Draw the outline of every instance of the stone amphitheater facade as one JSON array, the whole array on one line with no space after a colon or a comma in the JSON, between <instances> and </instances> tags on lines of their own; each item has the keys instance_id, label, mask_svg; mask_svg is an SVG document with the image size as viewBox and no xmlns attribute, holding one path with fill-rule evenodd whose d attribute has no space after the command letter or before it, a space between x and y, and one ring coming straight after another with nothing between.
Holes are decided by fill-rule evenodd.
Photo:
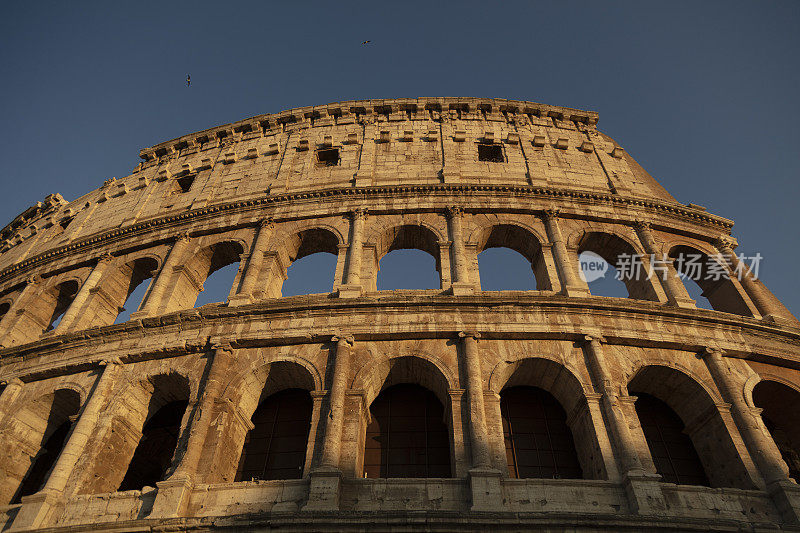
<instances>
[{"instance_id":1,"label":"stone amphitheater facade","mask_svg":"<svg viewBox=\"0 0 800 533\"><path fill-rule=\"evenodd\" d=\"M178 529L405 530L800 530L800 491L793 478L800 467L800 323L736 256L731 221L673 199L618 143L596 129L597 113L520 101L465 98L424 98L344 102L259 116L181 137L143 150L134 172L70 202L54 194L19 215L0 235L0 530L133 531ZM591 250L611 262L628 253L663 274L627 282L629 298L593 296L579 272L578 253ZM441 286L430 290L377 290L378 263L389 251L419 249L434 256ZM511 248L530 260L536 291L482 291L477 255L491 247ZM330 293L282 297L281 287L291 262L319 251L337 256ZM712 282L697 280L715 310L697 308L687 291L675 254L689 249L732 274ZM227 302L193 307L207 277L220 267L239 262ZM142 304L125 323L114 323L127 298L140 283L150 283Z\"/></svg>"}]
</instances>

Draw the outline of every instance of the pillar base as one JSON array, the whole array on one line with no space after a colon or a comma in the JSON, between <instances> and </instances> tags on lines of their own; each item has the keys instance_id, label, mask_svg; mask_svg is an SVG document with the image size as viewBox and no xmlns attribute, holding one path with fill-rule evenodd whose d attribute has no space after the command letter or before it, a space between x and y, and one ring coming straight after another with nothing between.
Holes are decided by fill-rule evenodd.
<instances>
[{"instance_id":1,"label":"pillar base","mask_svg":"<svg viewBox=\"0 0 800 533\"><path fill-rule=\"evenodd\" d=\"M251 304L253 300L252 295L235 295L228 299L227 305L231 307Z\"/></svg>"},{"instance_id":2,"label":"pillar base","mask_svg":"<svg viewBox=\"0 0 800 533\"><path fill-rule=\"evenodd\" d=\"M690 298L675 298L669 300L668 303L671 306L687 309L696 309L696 301Z\"/></svg>"},{"instance_id":3,"label":"pillar base","mask_svg":"<svg viewBox=\"0 0 800 533\"><path fill-rule=\"evenodd\" d=\"M330 467L321 467L311 472L308 501L300 510L304 512L323 511L338 511L340 501L342 474L339 469Z\"/></svg>"},{"instance_id":4,"label":"pillar base","mask_svg":"<svg viewBox=\"0 0 800 533\"><path fill-rule=\"evenodd\" d=\"M592 296L588 288L579 286L573 286L567 285L562 289L562 294L569 297L587 297Z\"/></svg>"},{"instance_id":5,"label":"pillar base","mask_svg":"<svg viewBox=\"0 0 800 533\"><path fill-rule=\"evenodd\" d=\"M642 515L662 515L666 513L667 509L666 502L661 487L661 476L657 474L653 474L642 471L631 471L623 475L623 486L626 492L632 512Z\"/></svg>"},{"instance_id":6,"label":"pillar base","mask_svg":"<svg viewBox=\"0 0 800 533\"><path fill-rule=\"evenodd\" d=\"M63 493L59 491L43 490L34 494L22 497L22 505L13 521L9 532L34 530L45 526L51 512L57 501L63 497Z\"/></svg>"},{"instance_id":7,"label":"pillar base","mask_svg":"<svg viewBox=\"0 0 800 533\"><path fill-rule=\"evenodd\" d=\"M475 289L473 285L469 283L463 282L456 282L451 285L451 291L454 296L461 296L470 295L474 294Z\"/></svg>"},{"instance_id":8,"label":"pillar base","mask_svg":"<svg viewBox=\"0 0 800 533\"><path fill-rule=\"evenodd\" d=\"M157 491L152 510L148 518L172 518L184 516L190 500L191 492L194 484L190 477L186 475L181 475L162 481L156 483Z\"/></svg>"},{"instance_id":9,"label":"pillar base","mask_svg":"<svg viewBox=\"0 0 800 533\"><path fill-rule=\"evenodd\" d=\"M373 185L374 177L371 175L363 175L355 174L353 181L355 187L364 187Z\"/></svg>"},{"instance_id":10,"label":"pillar base","mask_svg":"<svg viewBox=\"0 0 800 533\"><path fill-rule=\"evenodd\" d=\"M358 285L345 284L340 286L338 290L338 298L359 298L362 294L362 286Z\"/></svg>"},{"instance_id":11,"label":"pillar base","mask_svg":"<svg viewBox=\"0 0 800 533\"><path fill-rule=\"evenodd\" d=\"M800 524L800 486L787 479L771 483L767 486L767 490L776 506L781 513L785 521L794 524Z\"/></svg>"},{"instance_id":12,"label":"pillar base","mask_svg":"<svg viewBox=\"0 0 800 533\"><path fill-rule=\"evenodd\" d=\"M471 511L498 512L503 510L503 496L500 471L489 468L476 468L469 470L468 475L472 497Z\"/></svg>"},{"instance_id":13,"label":"pillar base","mask_svg":"<svg viewBox=\"0 0 800 533\"><path fill-rule=\"evenodd\" d=\"M764 321L773 323L780 326L798 326L799 324L797 320L792 317L788 317L771 314L767 314L762 317Z\"/></svg>"},{"instance_id":14,"label":"pillar base","mask_svg":"<svg viewBox=\"0 0 800 533\"><path fill-rule=\"evenodd\" d=\"M144 318L148 318L150 315L150 313L146 311L137 311L130 314L130 320L139 320Z\"/></svg>"}]
</instances>

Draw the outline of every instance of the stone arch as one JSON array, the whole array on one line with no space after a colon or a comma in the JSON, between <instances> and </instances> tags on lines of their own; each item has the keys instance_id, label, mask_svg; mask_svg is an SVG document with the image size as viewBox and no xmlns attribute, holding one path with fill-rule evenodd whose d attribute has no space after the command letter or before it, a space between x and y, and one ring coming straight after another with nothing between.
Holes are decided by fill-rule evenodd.
<instances>
[{"instance_id":1,"label":"stone arch","mask_svg":"<svg viewBox=\"0 0 800 533\"><path fill-rule=\"evenodd\" d=\"M134 258L126 258L125 262L112 266L100 282L96 293L97 297L90 298L83 307L82 311L72 325L77 329L107 325L114 323L126 302L135 289L141 284L154 277L161 265L161 260L156 254L144 254Z\"/></svg>"},{"instance_id":2,"label":"stone arch","mask_svg":"<svg viewBox=\"0 0 800 533\"><path fill-rule=\"evenodd\" d=\"M0 501L4 504L12 502L18 503L21 497L32 494L40 490L46 481L49 472L66 442L73 421L79 413L82 402L81 394L70 386L60 385L55 390L43 396L25 401L16 401L11 417L6 420L4 430L0 438L0 463L4 468L4 476L0 481Z\"/></svg>"},{"instance_id":3,"label":"stone arch","mask_svg":"<svg viewBox=\"0 0 800 533\"><path fill-rule=\"evenodd\" d=\"M583 477L589 479L608 479L608 474L596 429L602 426L602 420L593 420L592 414L586 401L587 396L593 393L591 386L580 379L575 371L567 367L565 363L546 356L532 356L498 363L494 368L489 378L489 390L500 396L504 391L519 387L534 387L545 391L558 402L566 414L566 423L572 434L578 461L583 472ZM499 402L494 408L494 416L496 427L493 432L500 438L505 434L500 424ZM496 458L494 462L505 466L505 452L500 457L500 450L505 450L499 441L494 444Z\"/></svg>"},{"instance_id":4,"label":"stone arch","mask_svg":"<svg viewBox=\"0 0 800 533\"><path fill-rule=\"evenodd\" d=\"M434 356L429 354L414 353L373 360L358 371L351 382L350 388L363 391L366 405L370 404L384 388L396 383L412 383L420 385L434 392L443 405L447 406L450 401L448 391L456 388L457 381L454 375L442 361ZM386 382L393 370L395 370L391 383Z\"/></svg>"},{"instance_id":5,"label":"stone arch","mask_svg":"<svg viewBox=\"0 0 800 533\"><path fill-rule=\"evenodd\" d=\"M182 265L177 266L174 273L170 296L167 300L164 312L169 312L193 307L206 279L212 274L221 268L239 262L241 257L249 247L242 239L226 236L205 243ZM231 288L231 294L237 290L238 275Z\"/></svg>"},{"instance_id":6,"label":"stone arch","mask_svg":"<svg viewBox=\"0 0 800 533\"><path fill-rule=\"evenodd\" d=\"M737 286L730 278L730 270L727 264L716 259L720 255L716 252L709 254L696 245L675 244L670 247L667 255L672 259L676 270L682 277L690 279L700 287L703 297L707 298L711 306L714 310L751 317L755 315Z\"/></svg>"},{"instance_id":7,"label":"stone arch","mask_svg":"<svg viewBox=\"0 0 800 533\"><path fill-rule=\"evenodd\" d=\"M751 400L754 406L759 410L763 427L771 437L788 468L789 474L796 482L800 482L800 412L787 406L796 406L800 401L800 387L784 379L769 378L762 376L762 379L755 384L751 393Z\"/></svg>"},{"instance_id":8,"label":"stone arch","mask_svg":"<svg viewBox=\"0 0 800 533\"><path fill-rule=\"evenodd\" d=\"M278 260L275 268L278 272L274 275L270 276L266 293L275 297L282 297L282 286L288 275L288 269L295 261L317 253L329 253L337 258L339 254L339 246L343 243L341 234L337 229L327 225L314 223L298 228L294 227L292 232L279 232L272 241L278 244L278 248L274 251ZM335 281L332 274L331 280L331 289Z\"/></svg>"},{"instance_id":9,"label":"stone arch","mask_svg":"<svg viewBox=\"0 0 800 533\"><path fill-rule=\"evenodd\" d=\"M253 427L252 418L262 403L277 394L293 389L298 389L313 393L319 393L322 389L322 376L314 364L302 357L277 357L239 373L225 385L220 397L223 401L219 416L225 420L219 426L223 429L209 439L204 452L209 468L206 479L233 481L240 466L248 433ZM314 435L318 413L312 413L310 432L307 439L303 472L307 474L314 451Z\"/></svg>"},{"instance_id":10,"label":"stone arch","mask_svg":"<svg viewBox=\"0 0 800 533\"><path fill-rule=\"evenodd\" d=\"M439 286L442 287L442 257L440 252L439 243L443 241L439 232L430 225L423 222L397 224L384 228L379 232L374 232L371 238L365 243L365 258L374 260L370 286L377 288L377 284L381 260L389 253L398 250L419 250L429 254L434 258L436 270L439 274ZM367 252L368 248L374 250L374 258L369 258Z\"/></svg>"},{"instance_id":11,"label":"stone arch","mask_svg":"<svg viewBox=\"0 0 800 533\"><path fill-rule=\"evenodd\" d=\"M721 407L727 413L727 405L720 402L718 395L710 390L707 385L686 371L676 368L677 365L642 364L626 384L629 394L634 396L638 393L643 393L656 398L667 405L681 420L704 469L705 474L712 486L748 489L755 488L754 483L741 457L743 451L739 450L731 433L732 425L722 417ZM640 431L640 438L644 439L644 434Z\"/></svg>"},{"instance_id":12,"label":"stone arch","mask_svg":"<svg viewBox=\"0 0 800 533\"><path fill-rule=\"evenodd\" d=\"M28 299L6 335L8 344L19 344L35 340L43 333L54 329L58 319L64 315L74 299L83 283L83 278L74 273L50 278L42 282L43 286L33 298Z\"/></svg>"},{"instance_id":13,"label":"stone arch","mask_svg":"<svg viewBox=\"0 0 800 533\"><path fill-rule=\"evenodd\" d=\"M101 429L102 433L97 443L97 450L91 461L87 464L77 489L80 494L92 494L113 492L122 487L127 490L136 489L136 483L148 476L148 472L139 469L148 462L157 464L161 479L166 478L173 465L179 439L184 439L183 431L190 413L186 406L195 395L197 384L178 371L164 368L150 372L145 376L128 382L111 401L107 407L108 419ZM142 438L147 431L148 422L162 413L162 408L183 411L175 428L175 442L158 450L157 456L147 456L147 450L141 450ZM158 482L151 475L148 484Z\"/></svg>"},{"instance_id":14,"label":"stone arch","mask_svg":"<svg viewBox=\"0 0 800 533\"><path fill-rule=\"evenodd\" d=\"M517 222L506 221L488 225L484 225L474 230L470 236L467 244L475 246L478 254L490 248L508 248L517 252L530 262L538 290L552 290L552 282L549 278L542 250L542 243L547 242L546 238L530 227Z\"/></svg>"},{"instance_id":15,"label":"stone arch","mask_svg":"<svg viewBox=\"0 0 800 533\"><path fill-rule=\"evenodd\" d=\"M574 246L578 255L587 251L592 252L600 256L610 265L616 267L623 257L638 258L642 264L638 271L628 272L623 272L624 277L623 281L627 290L628 298L653 301L660 301L652 280L647 279L648 275L647 269L649 262L638 244L623 233L604 230L600 231L592 229L583 229L571 234L569 240L570 246Z\"/></svg>"}]
</instances>

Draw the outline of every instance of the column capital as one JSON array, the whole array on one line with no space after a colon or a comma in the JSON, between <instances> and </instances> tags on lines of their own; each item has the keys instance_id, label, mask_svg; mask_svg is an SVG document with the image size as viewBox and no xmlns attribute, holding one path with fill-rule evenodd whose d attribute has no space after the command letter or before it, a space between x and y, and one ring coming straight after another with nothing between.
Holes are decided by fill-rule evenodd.
<instances>
[{"instance_id":1,"label":"column capital","mask_svg":"<svg viewBox=\"0 0 800 533\"><path fill-rule=\"evenodd\" d=\"M259 229L264 228L270 229L274 228L274 221L273 217L267 217L259 220L257 225Z\"/></svg>"},{"instance_id":2,"label":"column capital","mask_svg":"<svg viewBox=\"0 0 800 533\"><path fill-rule=\"evenodd\" d=\"M586 343L591 343L592 341L596 341L601 344L607 343L605 337L598 333L591 333L589 334L582 335L581 342Z\"/></svg>"},{"instance_id":3,"label":"column capital","mask_svg":"<svg viewBox=\"0 0 800 533\"><path fill-rule=\"evenodd\" d=\"M338 333L331 337L331 341L337 343L337 345L340 343L345 343L351 345L349 346L354 346L355 341L353 335L350 335Z\"/></svg>"},{"instance_id":4,"label":"column capital","mask_svg":"<svg viewBox=\"0 0 800 533\"><path fill-rule=\"evenodd\" d=\"M366 220L369 215L368 209L360 207L353 210L348 213L350 217L354 220Z\"/></svg>"},{"instance_id":5,"label":"column capital","mask_svg":"<svg viewBox=\"0 0 800 533\"><path fill-rule=\"evenodd\" d=\"M699 354L699 358L716 358L717 356L722 357L725 352L721 349L716 347L708 346L702 349Z\"/></svg>"},{"instance_id":6,"label":"column capital","mask_svg":"<svg viewBox=\"0 0 800 533\"><path fill-rule=\"evenodd\" d=\"M103 254L97 259L97 264L109 263L110 262L114 259L114 256L107 252Z\"/></svg>"},{"instance_id":7,"label":"column capital","mask_svg":"<svg viewBox=\"0 0 800 533\"><path fill-rule=\"evenodd\" d=\"M98 362L99 366L103 367L117 365L122 365L124 364L119 357L115 356L109 356L105 357Z\"/></svg>"},{"instance_id":8,"label":"column capital","mask_svg":"<svg viewBox=\"0 0 800 533\"><path fill-rule=\"evenodd\" d=\"M472 338L476 340L480 339L481 338L481 334L477 332L465 331L459 331L458 333L458 337L461 338Z\"/></svg>"},{"instance_id":9,"label":"column capital","mask_svg":"<svg viewBox=\"0 0 800 533\"><path fill-rule=\"evenodd\" d=\"M215 352L215 354L221 353L232 354L233 352L233 348L229 342L216 342L211 345L211 349Z\"/></svg>"},{"instance_id":10,"label":"column capital","mask_svg":"<svg viewBox=\"0 0 800 533\"><path fill-rule=\"evenodd\" d=\"M549 219L554 219L559 217L560 211L557 207L552 207L545 209L543 212L544 218Z\"/></svg>"},{"instance_id":11,"label":"column capital","mask_svg":"<svg viewBox=\"0 0 800 533\"><path fill-rule=\"evenodd\" d=\"M651 222L639 219L636 219L633 224L634 228L638 230L641 230L648 231L652 229L652 225Z\"/></svg>"},{"instance_id":12,"label":"column capital","mask_svg":"<svg viewBox=\"0 0 800 533\"><path fill-rule=\"evenodd\" d=\"M191 237L188 231L185 231L180 233L175 236L175 242L186 241L190 240Z\"/></svg>"},{"instance_id":13,"label":"column capital","mask_svg":"<svg viewBox=\"0 0 800 533\"><path fill-rule=\"evenodd\" d=\"M15 378L7 379L0 380L0 385L5 386L22 386L24 383L20 378L16 377Z\"/></svg>"},{"instance_id":14,"label":"column capital","mask_svg":"<svg viewBox=\"0 0 800 533\"><path fill-rule=\"evenodd\" d=\"M729 235L719 235L713 242L714 246L721 251L727 251L732 252L738 245L738 241L733 237Z\"/></svg>"},{"instance_id":15,"label":"column capital","mask_svg":"<svg viewBox=\"0 0 800 533\"><path fill-rule=\"evenodd\" d=\"M453 218L458 216L462 216L464 212L464 208L458 205L454 205L446 207L445 212L449 218Z\"/></svg>"},{"instance_id":16,"label":"column capital","mask_svg":"<svg viewBox=\"0 0 800 533\"><path fill-rule=\"evenodd\" d=\"M28 276L25 280L25 284L28 285L32 285L39 284L42 280L43 278L38 274L33 274L35 275Z\"/></svg>"}]
</instances>

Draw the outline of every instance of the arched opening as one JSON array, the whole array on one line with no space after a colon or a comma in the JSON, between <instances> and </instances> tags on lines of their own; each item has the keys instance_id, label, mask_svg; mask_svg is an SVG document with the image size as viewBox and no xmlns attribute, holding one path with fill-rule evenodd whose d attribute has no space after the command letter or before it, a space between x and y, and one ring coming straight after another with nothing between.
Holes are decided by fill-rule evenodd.
<instances>
[{"instance_id":1,"label":"arched opening","mask_svg":"<svg viewBox=\"0 0 800 533\"><path fill-rule=\"evenodd\" d=\"M288 242L288 259L290 264L286 272L286 278L281 288L281 296L287 296L318 293L328 293L332 291L335 274L339 240L333 232L319 227L296 233Z\"/></svg>"},{"instance_id":2,"label":"arched opening","mask_svg":"<svg viewBox=\"0 0 800 533\"><path fill-rule=\"evenodd\" d=\"M6 478L4 485L9 482L13 486L10 503L19 503L22 497L36 493L43 488L49 473L66 443L73 421L80 408L80 394L70 389L59 389L53 393L21 408L15 414L16 423L9 424L6 437L13 437L2 442L2 457ZM9 502L7 493L2 499Z\"/></svg>"},{"instance_id":3,"label":"arched opening","mask_svg":"<svg viewBox=\"0 0 800 533\"><path fill-rule=\"evenodd\" d=\"M295 389L284 390L270 396L260 404L251 418L254 427L248 432L234 481L245 481L255 479L270 480L302 478L305 463L312 412L312 400L307 390Z\"/></svg>"},{"instance_id":4,"label":"arched opening","mask_svg":"<svg viewBox=\"0 0 800 533\"><path fill-rule=\"evenodd\" d=\"M587 281L591 295L625 297L643 300L658 301L658 297L648 276L647 268L642 263L641 257L630 243L615 235L599 232L587 232L582 236L577 249L581 266L580 273Z\"/></svg>"},{"instance_id":5,"label":"arched opening","mask_svg":"<svg viewBox=\"0 0 800 533\"><path fill-rule=\"evenodd\" d=\"M314 439L310 437L314 415L314 406L310 392L316 390L315 379L306 367L292 361L276 361L264 365L243 376L243 380L228 386L223 396L233 405L237 406L242 417L252 422L252 429L244 431L227 426L223 432L213 436L209 445L224 452L215 461L206 482L235 481L248 481L252 479L298 479L307 474L313 450Z\"/></svg>"},{"instance_id":6,"label":"arched opening","mask_svg":"<svg viewBox=\"0 0 800 533\"><path fill-rule=\"evenodd\" d=\"M477 244L480 251L478 258L481 286L482 290L551 290L551 286L539 241L533 234L523 228L513 225L498 225L487 229L480 234Z\"/></svg>"},{"instance_id":7,"label":"arched opening","mask_svg":"<svg viewBox=\"0 0 800 533\"><path fill-rule=\"evenodd\" d=\"M379 240L376 250L379 260L376 286L378 290L415 289L437 289L441 287L438 240L434 232L424 226L414 225L403 225L391 229L383 234Z\"/></svg>"},{"instance_id":8,"label":"arched opening","mask_svg":"<svg viewBox=\"0 0 800 533\"><path fill-rule=\"evenodd\" d=\"M364 463L365 478L412 478L451 477L451 464L448 428L444 420L444 408L434 393L418 385L410 384L398 384L383 390L369 407L372 419L367 428Z\"/></svg>"},{"instance_id":9,"label":"arched opening","mask_svg":"<svg viewBox=\"0 0 800 533\"><path fill-rule=\"evenodd\" d=\"M52 312L47 320L48 324L44 331L51 331L57 327L72 302L77 294L80 287L76 280L70 280L57 286L54 291L50 291L55 304L52 308Z\"/></svg>"},{"instance_id":10,"label":"arched opening","mask_svg":"<svg viewBox=\"0 0 800 533\"><path fill-rule=\"evenodd\" d=\"M645 399L641 403L643 420L639 417L639 437L648 445L639 451L640 455L651 461L650 468L662 475L665 482L676 479L681 483L687 482L696 483L703 481L700 471L704 473L708 485L715 487L729 487L752 490L756 485L741 460L742 451L738 448L719 410L717 403L700 383L685 373L670 367L658 365L649 365L641 368L628 384L628 394ZM684 441L678 441L681 434L688 438L701 464L700 470L690 465L690 455ZM677 458L687 462L677 472L669 469L669 461ZM666 437L659 437L652 428L660 428ZM635 416L640 417L640 405L637 399ZM665 450L664 438L671 447ZM680 424L671 416L670 412L678 417ZM653 402L653 397L661 403Z\"/></svg>"},{"instance_id":11,"label":"arched opening","mask_svg":"<svg viewBox=\"0 0 800 533\"><path fill-rule=\"evenodd\" d=\"M773 381L765 380L758 383L753 390L753 404L762 409L761 416L776 445L788 467L790 475L796 482L800 482L800 411L796 408L800 403L800 392L786 385Z\"/></svg>"},{"instance_id":12,"label":"arched opening","mask_svg":"<svg viewBox=\"0 0 800 533\"><path fill-rule=\"evenodd\" d=\"M234 241L223 241L203 248L185 265L180 266L171 288L170 296L162 312L166 312L200 306L206 304L226 301L233 288L234 281L238 275L240 258L244 251L241 243Z\"/></svg>"},{"instance_id":13,"label":"arched opening","mask_svg":"<svg viewBox=\"0 0 800 533\"><path fill-rule=\"evenodd\" d=\"M371 420L367 428L363 460L364 476L372 478L451 477L454 468L450 398L448 380L435 364L420 357L410 356L387 359L368 369L361 379L356 378L370 405Z\"/></svg>"},{"instance_id":14,"label":"arched opening","mask_svg":"<svg viewBox=\"0 0 800 533\"><path fill-rule=\"evenodd\" d=\"M718 260L690 246L680 245L672 248L668 254L681 278L691 283L684 283L690 296L696 300L698 307L710 308L719 311L746 316L754 316L729 276L729 270L722 260Z\"/></svg>"},{"instance_id":15,"label":"arched opening","mask_svg":"<svg viewBox=\"0 0 800 533\"><path fill-rule=\"evenodd\" d=\"M152 257L143 257L130 262L122 266L103 280L103 286L104 298L97 298L92 301L92 309L87 309L86 316L78 319L86 326L125 322L130 319L130 314L137 311L140 307L155 272L158 268L158 262Z\"/></svg>"},{"instance_id":16,"label":"arched opening","mask_svg":"<svg viewBox=\"0 0 800 533\"><path fill-rule=\"evenodd\" d=\"M139 490L146 486L154 486L159 481L165 478L171 465L178 441L189 397L188 381L184 377L174 374L160 374L149 379L154 391L150 395L146 417L141 417L141 434L135 442L129 437L119 445L121 450L127 449L132 451L124 475L119 483L117 490ZM137 397L144 391L136 390Z\"/></svg>"},{"instance_id":17,"label":"arched opening","mask_svg":"<svg viewBox=\"0 0 800 533\"><path fill-rule=\"evenodd\" d=\"M655 466L656 472L662 476L662 481L669 483L693 485L709 486L709 481L699 457L689 437L686 433L684 424L674 411L665 403L649 394L639 393L635 405L636 411Z\"/></svg>"},{"instance_id":18,"label":"arched opening","mask_svg":"<svg viewBox=\"0 0 800 533\"><path fill-rule=\"evenodd\" d=\"M492 375L490 386L494 391L500 389L500 402L487 412L487 422L495 427L497 444L504 453L505 464L511 477L522 477L606 479L608 475L590 411L584 407L584 389L575 375L562 365L549 359L535 357L521 359L499 367Z\"/></svg>"},{"instance_id":19,"label":"arched opening","mask_svg":"<svg viewBox=\"0 0 800 533\"><path fill-rule=\"evenodd\" d=\"M553 396L546 391L535 387L521 386L505 389L501 394L501 409L509 476L513 478L584 478L579 462L571 432L566 422L566 413Z\"/></svg>"},{"instance_id":20,"label":"arched opening","mask_svg":"<svg viewBox=\"0 0 800 533\"><path fill-rule=\"evenodd\" d=\"M2 321L5 316L8 312L10 310L11 304L10 302L2 302L4 303L0 303L0 321Z\"/></svg>"}]
</instances>

